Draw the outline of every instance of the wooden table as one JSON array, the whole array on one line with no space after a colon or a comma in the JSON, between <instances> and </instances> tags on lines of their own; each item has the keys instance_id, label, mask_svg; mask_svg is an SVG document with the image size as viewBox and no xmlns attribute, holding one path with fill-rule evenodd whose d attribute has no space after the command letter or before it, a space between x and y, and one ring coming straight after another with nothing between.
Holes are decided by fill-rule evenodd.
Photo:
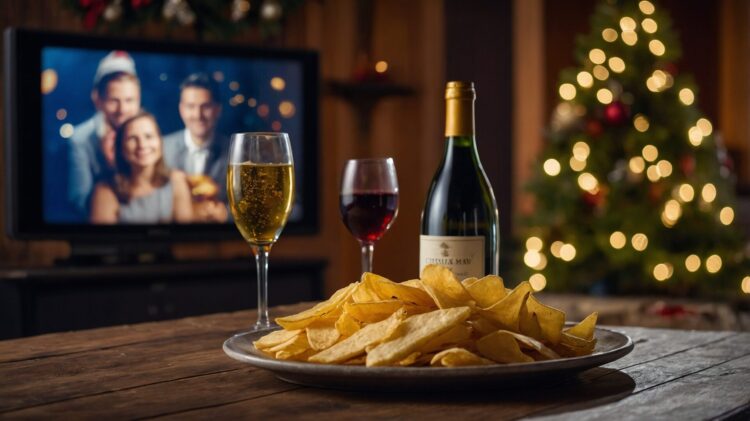
<instances>
[{"instance_id":1,"label":"wooden table","mask_svg":"<svg viewBox=\"0 0 750 421\"><path fill-rule=\"evenodd\" d=\"M221 349L222 341L254 320L254 312L244 311L177 320L47 335L0 342L0 418L152 418L229 418L258 419L262 417L319 419L360 418L499 419L537 417L587 419L683 419L730 418L745 419L750 416L750 333L707 331L684 331L628 327L620 328L636 341L635 350L625 358L574 377L553 379L530 387L451 393L371 393L338 391L301 387L278 380L270 373L229 359ZM300 305L275 308L276 315L299 311Z\"/></svg>"}]
</instances>

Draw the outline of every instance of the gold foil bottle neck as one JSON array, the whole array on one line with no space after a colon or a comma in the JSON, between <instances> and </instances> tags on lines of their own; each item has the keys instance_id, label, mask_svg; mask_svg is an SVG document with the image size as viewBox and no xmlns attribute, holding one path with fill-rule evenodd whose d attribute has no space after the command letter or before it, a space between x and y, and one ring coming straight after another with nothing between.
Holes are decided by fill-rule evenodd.
<instances>
[{"instance_id":1,"label":"gold foil bottle neck","mask_svg":"<svg viewBox=\"0 0 750 421\"><path fill-rule=\"evenodd\" d=\"M446 104L446 124L445 137L464 136L474 136L474 102L476 95L473 82L457 81L451 81L446 84L446 90L445 94Z\"/></svg>"}]
</instances>

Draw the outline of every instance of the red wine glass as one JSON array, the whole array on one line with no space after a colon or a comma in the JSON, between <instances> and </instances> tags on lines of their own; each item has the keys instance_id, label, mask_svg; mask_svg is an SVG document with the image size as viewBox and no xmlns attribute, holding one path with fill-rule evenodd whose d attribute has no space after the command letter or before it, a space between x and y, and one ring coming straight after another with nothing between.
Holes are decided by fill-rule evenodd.
<instances>
[{"instance_id":1,"label":"red wine glass","mask_svg":"<svg viewBox=\"0 0 750 421\"><path fill-rule=\"evenodd\" d=\"M352 234L360 243L362 268L363 273L372 271L372 262L374 245L390 227L397 215L398 207L398 184L394 162L392 158L377 158L375 159L353 159L346 162L343 172L340 193L340 208L343 221L345 225Z\"/></svg>"}]
</instances>

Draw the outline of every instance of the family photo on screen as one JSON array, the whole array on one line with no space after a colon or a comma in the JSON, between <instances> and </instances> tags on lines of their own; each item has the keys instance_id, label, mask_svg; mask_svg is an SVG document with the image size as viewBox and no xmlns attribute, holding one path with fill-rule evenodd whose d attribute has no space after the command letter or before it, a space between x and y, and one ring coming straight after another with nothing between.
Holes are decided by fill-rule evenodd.
<instances>
[{"instance_id":1,"label":"family photo on screen","mask_svg":"<svg viewBox=\"0 0 750 421\"><path fill-rule=\"evenodd\" d=\"M75 49L80 60L70 59L70 49L54 48L43 52L42 84L44 123L44 217L47 222L70 224L154 224L227 223L231 217L227 206L226 177L231 133L247 131L286 131L293 138L301 131L300 110L302 104L300 71L292 64L278 63L146 53ZM290 219L301 213L300 203L296 203ZM85 80L86 70L93 73L93 79Z\"/></svg>"}]
</instances>

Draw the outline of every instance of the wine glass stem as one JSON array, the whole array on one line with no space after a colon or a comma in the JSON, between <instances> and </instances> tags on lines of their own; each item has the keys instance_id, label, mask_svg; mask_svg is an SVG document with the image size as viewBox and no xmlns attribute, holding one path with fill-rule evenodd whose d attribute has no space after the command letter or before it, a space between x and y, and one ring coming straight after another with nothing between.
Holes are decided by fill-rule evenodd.
<instances>
[{"instance_id":1,"label":"wine glass stem","mask_svg":"<svg viewBox=\"0 0 750 421\"><path fill-rule=\"evenodd\" d=\"M258 318L255 327L257 329L269 329L271 325L268 314L268 261L271 244L265 245L252 245L252 249L256 259L258 292L257 301Z\"/></svg>"},{"instance_id":2,"label":"wine glass stem","mask_svg":"<svg viewBox=\"0 0 750 421\"><path fill-rule=\"evenodd\" d=\"M374 244L370 243L361 243L361 256L362 272L372 272L372 264L373 260Z\"/></svg>"}]
</instances>

